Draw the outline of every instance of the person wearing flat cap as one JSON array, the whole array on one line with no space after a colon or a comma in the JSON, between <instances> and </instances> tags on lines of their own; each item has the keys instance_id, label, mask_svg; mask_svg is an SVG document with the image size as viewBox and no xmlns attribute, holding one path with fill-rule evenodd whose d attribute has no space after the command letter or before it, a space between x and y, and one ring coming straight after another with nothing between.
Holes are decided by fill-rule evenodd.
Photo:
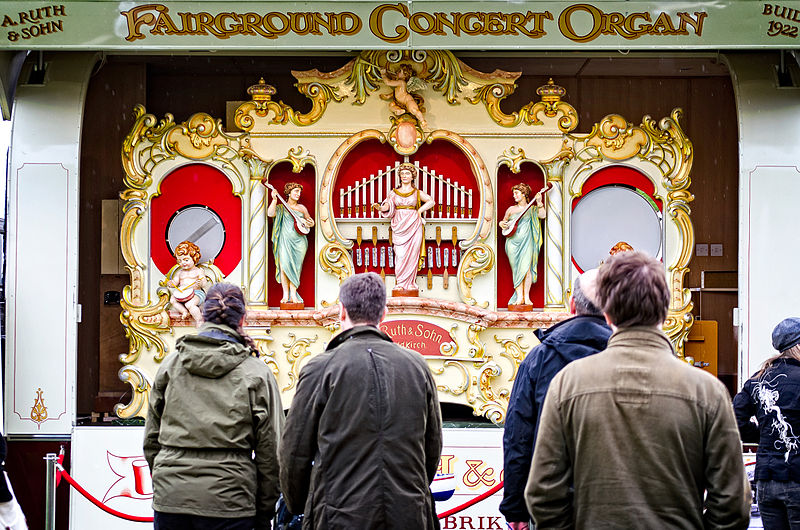
<instances>
[{"instance_id":1,"label":"person wearing flat cap","mask_svg":"<svg viewBox=\"0 0 800 530\"><path fill-rule=\"evenodd\" d=\"M745 383L741 391L734 397L733 404L741 437L744 442L758 443L755 473L756 489L756 498L765 530L778 529L800 528L800 318L793 317L782 320L772 332L772 345L778 353L766 360L759 371Z\"/></svg>"}]
</instances>

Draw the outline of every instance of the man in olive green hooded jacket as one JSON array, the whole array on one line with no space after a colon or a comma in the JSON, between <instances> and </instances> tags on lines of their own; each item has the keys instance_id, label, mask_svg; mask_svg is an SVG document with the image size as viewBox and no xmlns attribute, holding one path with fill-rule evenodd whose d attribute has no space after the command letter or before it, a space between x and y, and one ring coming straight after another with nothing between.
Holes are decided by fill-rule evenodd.
<instances>
[{"instance_id":1,"label":"man in olive green hooded jacket","mask_svg":"<svg viewBox=\"0 0 800 530\"><path fill-rule=\"evenodd\" d=\"M240 334L230 327L206 322L196 335L187 335L178 339L175 353L166 358L158 372L151 392L144 442L145 457L153 473L154 511L168 514L184 514L225 519L240 519L255 516L255 529L268 530L279 494L277 446L284 419L280 395L274 376L264 362L254 357Z\"/></svg>"}]
</instances>

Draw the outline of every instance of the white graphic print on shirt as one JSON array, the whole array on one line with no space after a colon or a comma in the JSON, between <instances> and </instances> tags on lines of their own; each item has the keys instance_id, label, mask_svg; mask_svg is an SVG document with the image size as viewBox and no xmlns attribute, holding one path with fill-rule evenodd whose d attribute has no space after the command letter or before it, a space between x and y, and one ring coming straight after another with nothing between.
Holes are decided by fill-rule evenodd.
<instances>
[{"instance_id":1,"label":"white graphic print on shirt","mask_svg":"<svg viewBox=\"0 0 800 530\"><path fill-rule=\"evenodd\" d=\"M753 390L753 397L760 405L766 415L770 416L774 414L772 421L772 425L773 431L777 431L779 436L775 443L775 448L781 451L781 445L785 450L784 458L787 463L791 452L796 452L800 443L800 438L794 435L791 425L788 424L781 410L776 404L781 394L775 389L777 379L783 377L788 377L784 374L779 374L774 378L756 383Z\"/></svg>"}]
</instances>

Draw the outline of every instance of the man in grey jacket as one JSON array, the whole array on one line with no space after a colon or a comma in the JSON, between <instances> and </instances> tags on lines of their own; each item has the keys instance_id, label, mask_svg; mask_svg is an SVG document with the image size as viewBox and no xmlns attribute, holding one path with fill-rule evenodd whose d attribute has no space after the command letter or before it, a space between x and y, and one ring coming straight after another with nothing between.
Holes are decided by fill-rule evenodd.
<instances>
[{"instance_id":1,"label":"man in grey jacket","mask_svg":"<svg viewBox=\"0 0 800 530\"><path fill-rule=\"evenodd\" d=\"M677 359L661 327L666 318L670 296L663 264L643 254L628 251L609 258L599 271L598 296L606 318L614 330L605 351L571 363L554 377L546 396L525 497L537 528L693 528L742 529L748 526L751 495L742 460L740 441L728 392L716 378Z\"/></svg>"},{"instance_id":2,"label":"man in grey jacket","mask_svg":"<svg viewBox=\"0 0 800 530\"><path fill-rule=\"evenodd\" d=\"M377 273L357 274L343 282L339 295L342 332L331 340L325 352L311 359L301 372L280 445L280 483L289 511L304 514L303 529L380 529L425 530L438 527L431 494L429 488L438 467L442 444L441 417L436 387L430 370L420 354L397 345L377 327L386 314L386 288Z\"/></svg>"}]
</instances>

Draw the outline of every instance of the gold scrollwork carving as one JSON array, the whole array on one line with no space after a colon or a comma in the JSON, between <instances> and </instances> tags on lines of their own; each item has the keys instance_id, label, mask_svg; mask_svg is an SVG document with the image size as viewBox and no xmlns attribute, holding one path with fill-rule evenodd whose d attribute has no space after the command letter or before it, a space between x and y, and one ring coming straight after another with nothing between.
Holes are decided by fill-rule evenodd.
<instances>
[{"instance_id":1,"label":"gold scrollwork carving","mask_svg":"<svg viewBox=\"0 0 800 530\"><path fill-rule=\"evenodd\" d=\"M490 360L478 367L479 372L478 381L478 386L482 403L480 406L475 409L475 413L486 417L495 424L501 424L504 420L508 404L509 391L506 389L496 393L492 385L493 380L502 374L502 370L496 362Z\"/></svg>"},{"instance_id":2,"label":"gold scrollwork carving","mask_svg":"<svg viewBox=\"0 0 800 530\"><path fill-rule=\"evenodd\" d=\"M467 85L467 81L463 77L462 63L450 51L444 50L432 50L427 53L433 62L429 67L430 75L429 79L434 89L443 93L448 103L452 105L457 103L457 95L461 91L461 87Z\"/></svg>"},{"instance_id":3,"label":"gold scrollwork carving","mask_svg":"<svg viewBox=\"0 0 800 530\"><path fill-rule=\"evenodd\" d=\"M489 302L485 301L479 304L476 299L472 297L472 290L473 282L476 276L487 273L494 267L495 259L494 253L491 248L483 244L477 244L468 249L464 254L458 269L458 285L460 297L465 303L485 308L489 306Z\"/></svg>"},{"instance_id":4,"label":"gold scrollwork carving","mask_svg":"<svg viewBox=\"0 0 800 530\"><path fill-rule=\"evenodd\" d=\"M139 258L133 244L134 239L133 234L146 209L146 192L134 189L129 189L119 195L126 201L123 208L123 217L120 232L120 239L121 251L131 278L131 305L138 306L142 305L143 279L144 264Z\"/></svg>"},{"instance_id":5,"label":"gold scrollwork carving","mask_svg":"<svg viewBox=\"0 0 800 530\"><path fill-rule=\"evenodd\" d=\"M685 275L689 272L688 265L694 245L694 233L690 218L690 209L689 204L694 198L689 189L691 183L690 174L693 158L693 146L679 125L682 110L674 109L670 116L662 119L658 124L647 116L643 121L643 127L653 140L651 145L669 149L669 157L657 156L661 158L669 158L671 169L664 180L667 191L667 199L666 210L677 226L681 248L675 261L667 265L671 283L671 298L667 321L664 328L675 346L678 356L683 358L685 342L694 320L691 311L693 307L690 290L683 287Z\"/></svg>"},{"instance_id":6,"label":"gold scrollwork carving","mask_svg":"<svg viewBox=\"0 0 800 530\"><path fill-rule=\"evenodd\" d=\"M353 275L354 269L351 256L347 250L337 243L329 243L323 248L319 254L319 261L321 266L324 271L335 276L340 284L347 278ZM323 307L328 307L338 302L338 298L331 302L325 301L321 302Z\"/></svg>"},{"instance_id":7,"label":"gold scrollwork carving","mask_svg":"<svg viewBox=\"0 0 800 530\"><path fill-rule=\"evenodd\" d=\"M574 149L569 138L564 138L560 149L551 159L540 161L541 165L547 169L547 181L562 181L563 177L563 170L566 163L575 157Z\"/></svg>"},{"instance_id":8,"label":"gold scrollwork carving","mask_svg":"<svg viewBox=\"0 0 800 530\"><path fill-rule=\"evenodd\" d=\"M471 358L480 358L484 357L485 351L485 345L479 338L480 333L486 329L486 327L478 324L471 324L468 328L467 333L468 341L471 346L468 351Z\"/></svg>"},{"instance_id":9,"label":"gold scrollwork carving","mask_svg":"<svg viewBox=\"0 0 800 530\"><path fill-rule=\"evenodd\" d=\"M338 332L341 328L341 322L337 320L328 323L324 326L329 332L334 333Z\"/></svg>"},{"instance_id":10,"label":"gold scrollwork carving","mask_svg":"<svg viewBox=\"0 0 800 530\"><path fill-rule=\"evenodd\" d=\"M475 95L471 98L467 98L470 103L474 104L483 103L490 117L499 125L506 127L514 127L523 121L524 109L519 112L514 112L511 114L505 114L500 108L500 102L515 91L517 85L513 83L494 83L496 84L485 85L475 90Z\"/></svg>"},{"instance_id":11,"label":"gold scrollwork carving","mask_svg":"<svg viewBox=\"0 0 800 530\"><path fill-rule=\"evenodd\" d=\"M374 50L372 51L363 51L353 61L346 81L346 85L351 86L354 100L352 104L357 105L364 104L369 93L378 90L381 78L380 71L378 64L379 58L386 53Z\"/></svg>"},{"instance_id":12,"label":"gold scrollwork carving","mask_svg":"<svg viewBox=\"0 0 800 530\"><path fill-rule=\"evenodd\" d=\"M566 102L549 103L545 102L538 102L523 108L522 112L526 113L525 117L523 118L525 122L531 125L544 125L538 115L543 112L546 116L551 118L561 114L558 123L559 129L563 132L569 132L575 129L578 124L578 118L576 110Z\"/></svg>"},{"instance_id":13,"label":"gold scrollwork carving","mask_svg":"<svg viewBox=\"0 0 800 530\"><path fill-rule=\"evenodd\" d=\"M453 324L449 332L450 338L451 340L448 342L444 342L440 345L439 352L442 355L451 357L457 355L459 349L458 342L455 336L455 332L459 329L457 324Z\"/></svg>"},{"instance_id":14,"label":"gold scrollwork carving","mask_svg":"<svg viewBox=\"0 0 800 530\"><path fill-rule=\"evenodd\" d=\"M171 114L166 114L164 119L159 122L153 114L148 114L143 105L137 104L134 108L135 123L132 129L123 142L122 151L122 161L125 172L124 182L129 188L144 189L150 184L150 176L148 172L140 170L134 156L134 151L137 145L144 139L149 139L160 137L167 130L175 125L174 119Z\"/></svg>"},{"instance_id":15,"label":"gold scrollwork carving","mask_svg":"<svg viewBox=\"0 0 800 530\"><path fill-rule=\"evenodd\" d=\"M298 83L297 87L300 93L312 100L312 110L305 114L299 114L290 108L288 108L289 114L289 119L295 124L301 126L307 126L317 122L323 115L330 101L340 102L345 98L339 95L336 89L328 84L317 82L309 83Z\"/></svg>"},{"instance_id":16,"label":"gold scrollwork carving","mask_svg":"<svg viewBox=\"0 0 800 530\"><path fill-rule=\"evenodd\" d=\"M205 113L196 113L190 117L188 121L173 129L166 135L167 141L176 152L188 158L197 159L207 158L213 154L218 146L227 145L227 139L221 135L221 123Z\"/></svg>"},{"instance_id":17,"label":"gold scrollwork carving","mask_svg":"<svg viewBox=\"0 0 800 530\"><path fill-rule=\"evenodd\" d=\"M286 159L292 164L292 173L300 173L306 165L316 166L316 160L309 150L305 149L301 146L294 147L288 151Z\"/></svg>"},{"instance_id":18,"label":"gold scrollwork carving","mask_svg":"<svg viewBox=\"0 0 800 530\"><path fill-rule=\"evenodd\" d=\"M280 373L280 368L275 356L275 352L269 349L269 344L273 339L269 336L252 336L258 350L258 358L262 361L272 370L273 374L277 379Z\"/></svg>"},{"instance_id":19,"label":"gold scrollwork carving","mask_svg":"<svg viewBox=\"0 0 800 530\"><path fill-rule=\"evenodd\" d=\"M513 339L505 339L499 338L496 334L494 337L497 343L498 343L504 348L500 355L507 358L511 361L513 368L513 372L508 381L514 381L516 377L517 371L520 364L526 355L530 348L522 342L523 338L523 334L519 334Z\"/></svg>"},{"instance_id":20,"label":"gold scrollwork carving","mask_svg":"<svg viewBox=\"0 0 800 530\"><path fill-rule=\"evenodd\" d=\"M518 174L521 170L521 164L528 160L523 149L515 146L512 146L502 153L498 158L498 166L505 165L515 174Z\"/></svg>"},{"instance_id":21,"label":"gold scrollwork carving","mask_svg":"<svg viewBox=\"0 0 800 530\"><path fill-rule=\"evenodd\" d=\"M466 99L473 104L483 103L491 119L503 127L514 127L522 123L529 125L544 125L539 115L543 114L549 118L554 118L560 115L558 122L558 129L565 133L574 130L578 124L578 118L576 110L570 105L559 99L567 92L562 88L554 85L551 78L548 84L537 90L544 100L537 102L530 102L522 107L519 111L508 114L504 113L500 107L501 101L513 93L518 86L514 83L490 83L476 88L473 97Z\"/></svg>"},{"instance_id":22,"label":"gold scrollwork carving","mask_svg":"<svg viewBox=\"0 0 800 530\"><path fill-rule=\"evenodd\" d=\"M452 387L442 384L437 384L437 390L455 396L461 396L468 390L471 380L468 369L459 361L447 360L443 362L441 369L436 369L432 368L432 372L436 375L442 376L446 369L450 367L456 368L461 372L463 379L461 383L456 387Z\"/></svg>"},{"instance_id":23,"label":"gold scrollwork carving","mask_svg":"<svg viewBox=\"0 0 800 530\"><path fill-rule=\"evenodd\" d=\"M272 161L262 159L255 152L248 148L242 148L240 151L242 160L246 163L250 173L250 180L261 181L265 179L268 168L272 165Z\"/></svg>"},{"instance_id":24,"label":"gold scrollwork carving","mask_svg":"<svg viewBox=\"0 0 800 530\"><path fill-rule=\"evenodd\" d=\"M682 289L682 279L677 281L673 281L672 296L674 300L678 294L682 295L684 306L676 308L670 307L663 329L675 347L676 355L680 358L684 358L685 344L689 333L694 322L694 317L691 312L693 305L690 298L690 294L688 289Z\"/></svg>"},{"instance_id":25,"label":"gold scrollwork carving","mask_svg":"<svg viewBox=\"0 0 800 530\"><path fill-rule=\"evenodd\" d=\"M273 116L269 123L283 125L291 122L298 126L307 126L316 123L324 114L330 101L340 102L345 98L339 95L335 87L323 82L310 79L309 72L291 72L298 80L297 87L299 92L312 100L312 109L306 114L299 113L281 101L273 101L270 97L276 93L274 87L266 84L262 77L258 84L250 87L247 92L252 95L252 100L241 105L235 111L234 121L237 127L247 132L251 131L255 124L252 113L261 118L267 118L271 112Z\"/></svg>"},{"instance_id":26,"label":"gold scrollwork carving","mask_svg":"<svg viewBox=\"0 0 800 530\"><path fill-rule=\"evenodd\" d=\"M610 160L625 160L633 157L648 145L649 137L643 129L628 122L621 116L613 114L605 117L600 123L596 124L586 140L586 145L596 147L604 157Z\"/></svg>"},{"instance_id":27,"label":"gold scrollwork carving","mask_svg":"<svg viewBox=\"0 0 800 530\"><path fill-rule=\"evenodd\" d=\"M129 383L132 388L130 402L126 405L119 403L115 405L114 411L117 416L124 419L136 416L146 417L150 391L152 387L152 383L148 377L136 366L127 365L122 367L118 372L118 376L121 381Z\"/></svg>"},{"instance_id":28,"label":"gold scrollwork carving","mask_svg":"<svg viewBox=\"0 0 800 530\"><path fill-rule=\"evenodd\" d=\"M123 310L120 316L120 320L125 330L126 336L129 340L129 350L127 354L121 354L118 359L124 364L129 364L137 361L142 351L149 348L155 348L154 359L158 362L162 361L168 349L166 342L159 335L163 333L171 333L170 321L166 308L169 301L169 292L165 289L159 289L157 301L151 304L143 305L134 304L131 299L132 288L129 284L123 289L122 298L120 303Z\"/></svg>"},{"instance_id":29,"label":"gold scrollwork carving","mask_svg":"<svg viewBox=\"0 0 800 530\"><path fill-rule=\"evenodd\" d=\"M318 337L308 338L299 338L293 333L289 333L289 337L291 342L283 344L286 349L286 359L291 365L288 375L290 382L281 390L284 392L294 388L299 377L300 365L303 360L312 353L307 349L311 344L317 341Z\"/></svg>"}]
</instances>

